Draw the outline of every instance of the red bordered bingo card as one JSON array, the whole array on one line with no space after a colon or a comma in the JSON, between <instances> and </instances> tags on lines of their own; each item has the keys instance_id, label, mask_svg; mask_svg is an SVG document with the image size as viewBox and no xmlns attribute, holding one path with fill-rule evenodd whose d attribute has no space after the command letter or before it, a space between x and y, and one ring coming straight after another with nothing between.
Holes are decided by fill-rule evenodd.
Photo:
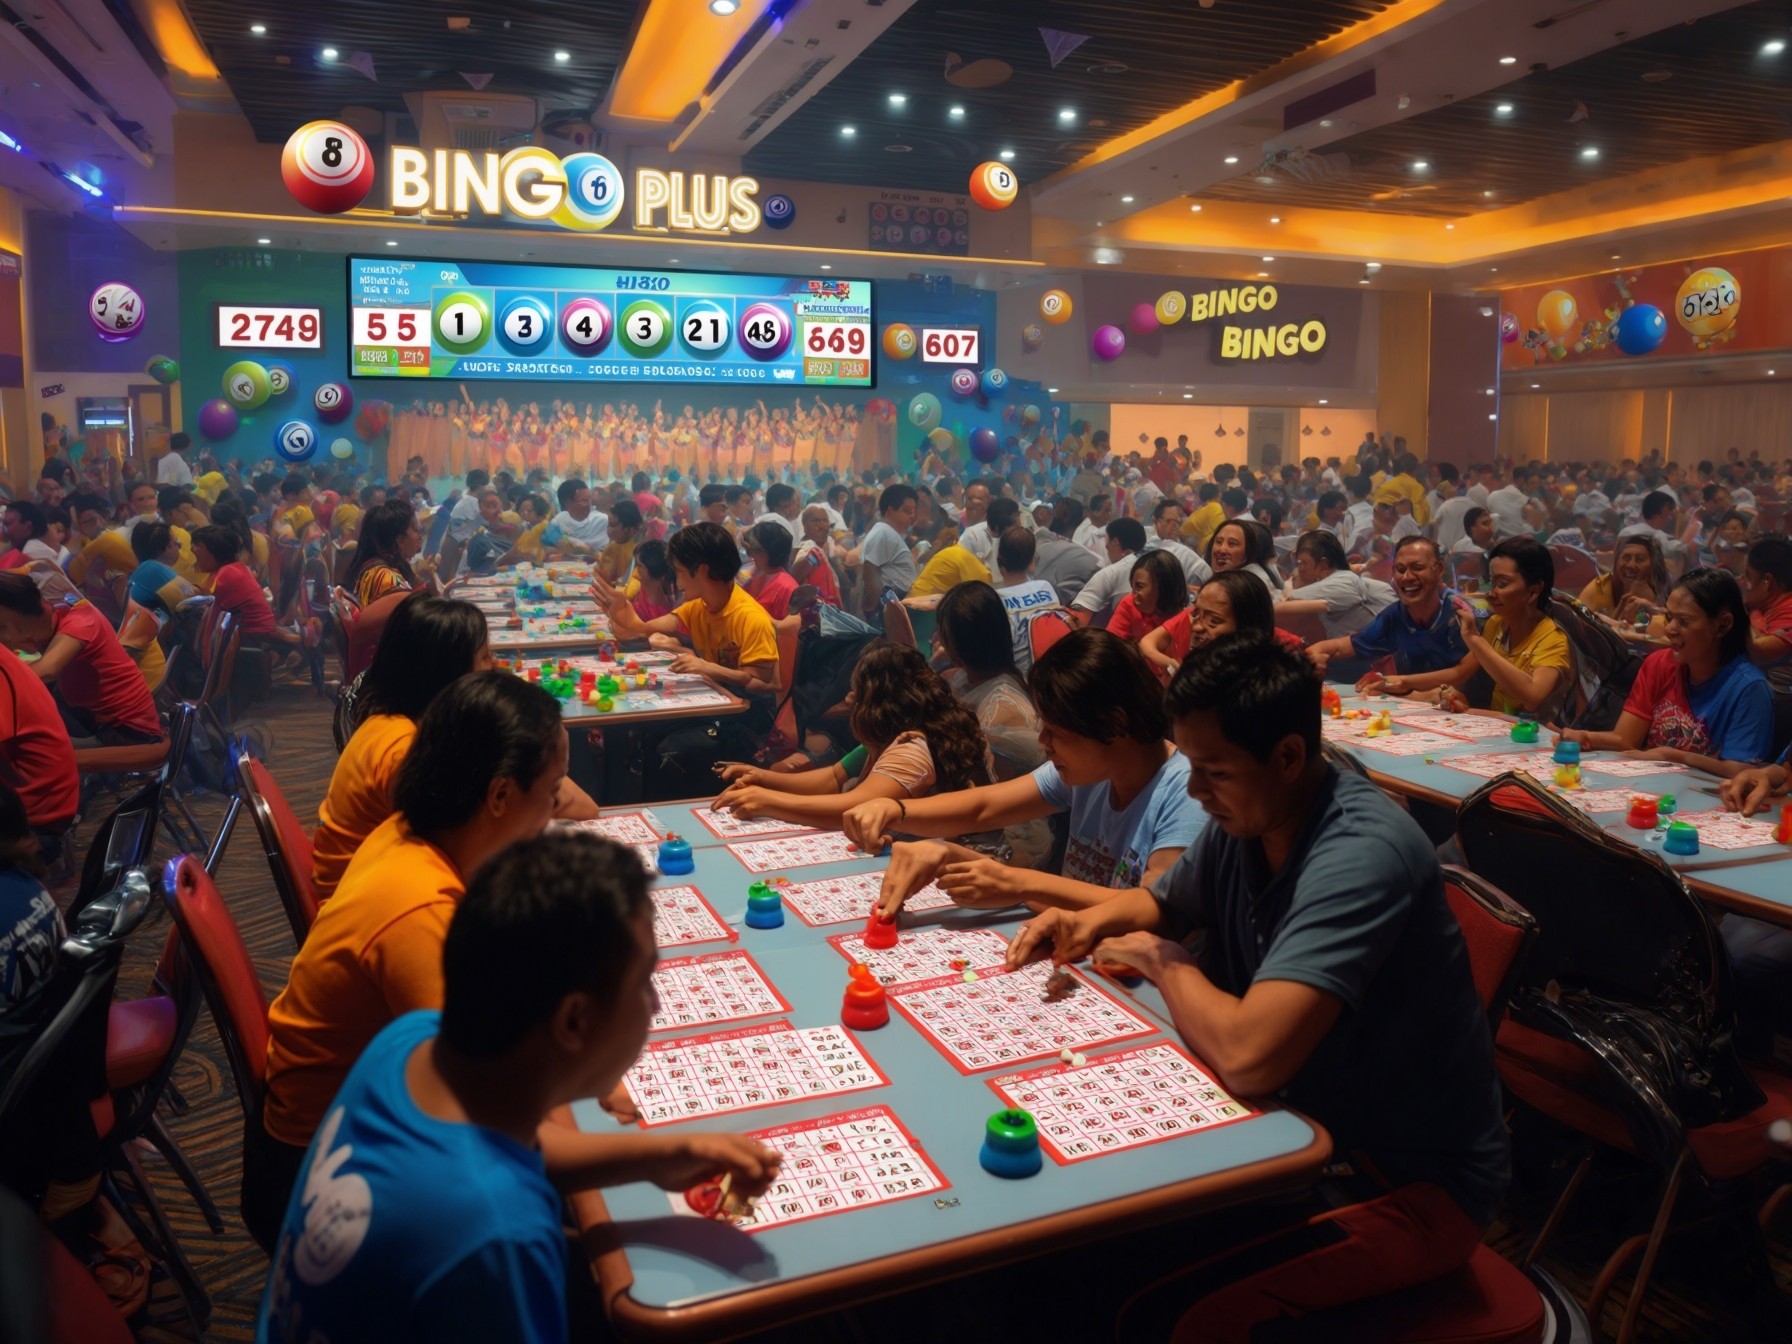
<instances>
[{"instance_id":1,"label":"red bordered bingo card","mask_svg":"<svg viewBox=\"0 0 1792 1344\"><path fill-rule=\"evenodd\" d=\"M1553 782L1557 766L1550 751L1531 751L1499 754L1495 753L1460 756L1441 760L1439 764L1484 778L1490 779L1509 771L1527 774L1543 782Z\"/></svg>"},{"instance_id":2,"label":"red bordered bingo card","mask_svg":"<svg viewBox=\"0 0 1792 1344\"><path fill-rule=\"evenodd\" d=\"M913 984L952 975L962 979L962 969L951 964L961 958L967 966L1001 964L1009 941L1001 934L986 928L957 929L932 926L902 930L896 947L875 950L864 945L862 933L844 933L831 936L826 941L848 961L867 964L879 982L887 986Z\"/></svg>"},{"instance_id":3,"label":"red bordered bingo card","mask_svg":"<svg viewBox=\"0 0 1792 1344\"><path fill-rule=\"evenodd\" d=\"M1510 740L1511 723L1507 720L1488 716L1415 708L1393 711L1393 721L1405 727L1466 740Z\"/></svg>"},{"instance_id":4,"label":"red bordered bingo card","mask_svg":"<svg viewBox=\"0 0 1792 1344\"><path fill-rule=\"evenodd\" d=\"M666 834L663 824L651 810L612 813L569 824L568 828L602 836L618 843L632 846L647 845L657 846Z\"/></svg>"},{"instance_id":5,"label":"red bordered bingo card","mask_svg":"<svg viewBox=\"0 0 1792 1344\"><path fill-rule=\"evenodd\" d=\"M1126 1149L1148 1145L1242 1120L1257 1114L1251 1107L1228 1096L1182 1048L1169 1042L1128 1049L1078 1066L1057 1064L988 1080L990 1087L1010 1104L1033 1114L1042 1144L1058 1164L1066 1165Z\"/></svg>"},{"instance_id":6,"label":"red bordered bingo card","mask_svg":"<svg viewBox=\"0 0 1792 1344\"><path fill-rule=\"evenodd\" d=\"M784 904L811 926L867 920L880 894L883 877L882 873L867 873L785 885L781 889ZM904 911L916 912L952 906L951 898L935 884L930 883L909 897L904 904Z\"/></svg>"},{"instance_id":7,"label":"red bordered bingo card","mask_svg":"<svg viewBox=\"0 0 1792 1344\"><path fill-rule=\"evenodd\" d=\"M654 911L654 933L656 946L662 948L724 940L737 940L737 932L725 923L696 888L691 886L655 887L650 893Z\"/></svg>"},{"instance_id":8,"label":"red bordered bingo card","mask_svg":"<svg viewBox=\"0 0 1792 1344\"><path fill-rule=\"evenodd\" d=\"M752 1216L733 1225L751 1231L861 1209L948 1189L950 1184L890 1109L879 1106L754 1132L747 1135L783 1153L784 1157L779 1178L757 1201ZM675 1212L693 1213L680 1193L668 1196Z\"/></svg>"},{"instance_id":9,"label":"red bordered bingo card","mask_svg":"<svg viewBox=\"0 0 1792 1344\"><path fill-rule=\"evenodd\" d=\"M725 846L749 872L757 873L865 859L871 856L853 846L842 832L803 832L778 838L732 843Z\"/></svg>"},{"instance_id":10,"label":"red bordered bingo card","mask_svg":"<svg viewBox=\"0 0 1792 1344\"><path fill-rule=\"evenodd\" d=\"M718 812L708 807L693 808L693 817L713 834L724 841L751 837L812 830L813 828L768 817L751 820L742 819L729 812Z\"/></svg>"},{"instance_id":11,"label":"red bordered bingo card","mask_svg":"<svg viewBox=\"0 0 1792 1344\"><path fill-rule=\"evenodd\" d=\"M1754 819L1745 819L1738 814L1715 810L1676 813L1669 820L1691 824L1697 828L1701 849L1736 850L1775 845L1774 832L1777 818L1769 812ZM1643 834L1632 831L1633 839ZM1666 832L1656 832L1657 839Z\"/></svg>"},{"instance_id":12,"label":"red bordered bingo card","mask_svg":"<svg viewBox=\"0 0 1792 1344\"><path fill-rule=\"evenodd\" d=\"M1050 962L1037 962L1010 973L998 964L974 970L978 978L967 982L960 973L890 990L889 999L962 1074L1018 1064L1039 1057L1152 1033L1158 1029L1075 971L1071 971L1072 989L1067 993L1048 1001L1044 987L1055 972Z\"/></svg>"},{"instance_id":13,"label":"red bordered bingo card","mask_svg":"<svg viewBox=\"0 0 1792 1344\"><path fill-rule=\"evenodd\" d=\"M1396 756L1414 756L1461 747L1464 740L1432 732L1407 730L1397 734L1387 734L1371 737L1360 735L1348 738L1348 745L1354 749L1365 749Z\"/></svg>"},{"instance_id":14,"label":"red bordered bingo card","mask_svg":"<svg viewBox=\"0 0 1792 1344\"><path fill-rule=\"evenodd\" d=\"M653 972L652 982L659 999L659 1010L651 1020L650 1032L708 1025L790 1011L790 1007L746 950L734 950L662 960Z\"/></svg>"},{"instance_id":15,"label":"red bordered bingo card","mask_svg":"<svg viewBox=\"0 0 1792 1344\"><path fill-rule=\"evenodd\" d=\"M884 1086L889 1082L841 1025L798 1030L785 1020L699 1036L649 1042L623 1080L639 1111L641 1126L648 1127Z\"/></svg>"},{"instance_id":16,"label":"red bordered bingo card","mask_svg":"<svg viewBox=\"0 0 1792 1344\"><path fill-rule=\"evenodd\" d=\"M1629 778L1674 773L1684 773L1688 767L1678 763L1654 760L1609 756L1584 756L1581 763L1583 772L1594 772L1617 778Z\"/></svg>"},{"instance_id":17,"label":"red bordered bingo card","mask_svg":"<svg viewBox=\"0 0 1792 1344\"><path fill-rule=\"evenodd\" d=\"M1549 791L1562 801L1590 814L1621 811L1627 811L1635 794L1633 790L1611 790L1563 789L1553 788Z\"/></svg>"}]
</instances>

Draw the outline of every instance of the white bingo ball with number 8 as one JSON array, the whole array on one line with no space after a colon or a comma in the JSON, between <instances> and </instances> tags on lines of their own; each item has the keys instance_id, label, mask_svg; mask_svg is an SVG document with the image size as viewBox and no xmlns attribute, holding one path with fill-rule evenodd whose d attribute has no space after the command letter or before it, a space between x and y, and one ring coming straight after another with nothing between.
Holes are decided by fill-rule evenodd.
<instances>
[{"instance_id":1,"label":"white bingo ball with number 8","mask_svg":"<svg viewBox=\"0 0 1792 1344\"><path fill-rule=\"evenodd\" d=\"M361 204L374 182L374 159L367 142L354 130L341 122L322 120L302 125L287 141L281 156L281 176L292 197L305 208L321 213L343 213Z\"/></svg>"},{"instance_id":2,"label":"white bingo ball with number 8","mask_svg":"<svg viewBox=\"0 0 1792 1344\"><path fill-rule=\"evenodd\" d=\"M572 299L562 310L560 320L560 334L563 343L572 353L589 358L602 350L609 340L612 329L612 319L609 309L599 300L589 297Z\"/></svg>"},{"instance_id":3,"label":"white bingo ball with number 8","mask_svg":"<svg viewBox=\"0 0 1792 1344\"><path fill-rule=\"evenodd\" d=\"M275 450L282 459L289 462L302 462L311 458L317 447L319 435L315 427L303 420L290 420L280 425L274 437Z\"/></svg>"},{"instance_id":4,"label":"white bingo ball with number 8","mask_svg":"<svg viewBox=\"0 0 1792 1344\"><path fill-rule=\"evenodd\" d=\"M540 300L529 296L521 296L511 300L502 307L499 319L499 340L506 350L520 356L534 355L546 346L553 333L553 317L546 304Z\"/></svg>"},{"instance_id":5,"label":"white bingo ball with number 8","mask_svg":"<svg viewBox=\"0 0 1792 1344\"><path fill-rule=\"evenodd\" d=\"M753 358L764 360L777 359L789 350L794 335L792 319L787 311L776 305L762 302L750 305L740 315L738 333L742 345Z\"/></svg>"},{"instance_id":6,"label":"white bingo ball with number 8","mask_svg":"<svg viewBox=\"0 0 1792 1344\"><path fill-rule=\"evenodd\" d=\"M91 323L102 338L110 342L122 342L136 335L143 325L146 314L142 297L134 288L120 281L100 285L89 298L89 314Z\"/></svg>"},{"instance_id":7,"label":"white bingo ball with number 8","mask_svg":"<svg viewBox=\"0 0 1792 1344\"><path fill-rule=\"evenodd\" d=\"M618 321L619 334L622 345L635 357L645 359L656 357L665 351L672 339L673 327L670 313L658 302L643 299L633 302L624 309Z\"/></svg>"},{"instance_id":8,"label":"white bingo ball with number 8","mask_svg":"<svg viewBox=\"0 0 1792 1344\"><path fill-rule=\"evenodd\" d=\"M445 295L436 305L432 316L436 343L455 354L468 354L478 349L486 342L491 326L490 306L482 296L471 292L461 291Z\"/></svg>"},{"instance_id":9,"label":"white bingo ball with number 8","mask_svg":"<svg viewBox=\"0 0 1792 1344\"><path fill-rule=\"evenodd\" d=\"M702 300L687 305L681 310L678 321L680 342L686 349L699 356L711 356L723 350L729 345L732 322L730 314L718 302Z\"/></svg>"}]
</instances>

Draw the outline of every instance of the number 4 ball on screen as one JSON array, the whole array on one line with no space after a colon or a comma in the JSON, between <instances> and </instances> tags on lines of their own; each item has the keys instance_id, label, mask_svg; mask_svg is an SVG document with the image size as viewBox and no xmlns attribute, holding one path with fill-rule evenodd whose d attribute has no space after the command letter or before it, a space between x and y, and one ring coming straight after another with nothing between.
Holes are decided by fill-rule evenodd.
<instances>
[{"instance_id":1,"label":"number 4 ball on screen","mask_svg":"<svg viewBox=\"0 0 1792 1344\"><path fill-rule=\"evenodd\" d=\"M572 299L562 308L560 320L560 330L562 343L574 354L588 358L600 352L609 341L613 326L611 311L600 301L589 296Z\"/></svg>"}]
</instances>

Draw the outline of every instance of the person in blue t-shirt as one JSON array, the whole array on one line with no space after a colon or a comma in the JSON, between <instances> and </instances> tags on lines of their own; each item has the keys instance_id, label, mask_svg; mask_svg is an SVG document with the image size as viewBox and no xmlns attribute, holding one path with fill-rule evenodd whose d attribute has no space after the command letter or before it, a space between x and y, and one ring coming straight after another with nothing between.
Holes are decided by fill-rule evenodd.
<instances>
[{"instance_id":1,"label":"person in blue t-shirt","mask_svg":"<svg viewBox=\"0 0 1792 1344\"><path fill-rule=\"evenodd\" d=\"M1393 657L1396 671L1391 676L1370 672L1357 681L1357 691L1404 695L1454 684L1468 675L1458 671L1469 652L1460 632L1455 613L1456 593L1445 585L1445 572L1440 552L1432 539L1411 535L1399 541L1392 560L1392 585L1399 601L1384 608L1366 627L1352 634L1315 643L1306 651L1322 672L1332 659Z\"/></svg>"},{"instance_id":2,"label":"person in blue t-shirt","mask_svg":"<svg viewBox=\"0 0 1792 1344\"><path fill-rule=\"evenodd\" d=\"M1186 792L1187 766L1166 741L1168 726L1158 677L1136 647L1103 630L1085 629L1066 635L1033 665L1027 679L1041 723L1039 740L1047 761L1029 774L995 784L916 800L877 799L853 808L842 818L842 830L858 846L874 853L898 835L936 838L895 844L879 897L879 911L892 916L907 898L934 880L959 905L994 909L1026 902L1037 908L1084 906L1110 899L1119 891L1147 886L1168 870L1199 832L1205 817ZM1061 876L1008 866L944 839L999 829L1067 812L1069 836Z\"/></svg>"},{"instance_id":3,"label":"person in blue t-shirt","mask_svg":"<svg viewBox=\"0 0 1792 1344\"><path fill-rule=\"evenodd\" d=\"M1235 1096L1280 1098L1325 1126L1347 1167L1286 1213L1285 1233L1254 1237L1158 1281L1130 1300L1116 1328L1117 1338L1243 1341L1263 1323L1388 1293L1444 1275L1468 1261L1497 1208L1510 1170L1489 1026L1433 847L1415 823L1366 779L1334 769L1321 755L1321 680L1303 657L1260 635L1228 636L1190 654L1166 695L1193 793L1211 820L1198 841L1151 891L1130 891L1090 909L1045 911L1022 928L1009 948L1010 968L1047 955L1059 966L1090 956L1098 969L1143 975L1159 989L1190 1052Z\"/></svg>"},{"instance_id":4,"label":"person in blue t-shirt","mask_svg":"<svg viewBox=\"0 0 1792 1344\"><path fill-rule=\"evenodd\" d=\"M444 1008L400 1016L374 1039L347 1076L315 1137L286 1211L258 1321L258 1344L411 1340L559 1344L568 1331L561 1202L537 1147L537 1129L556 1106L609 1093L636 1058L658 1004L651 982L656 956L646 871L630 849L591 836L548 834L508 848L480 870L457 908L443 948ZM710 1135L713 1145L670 1158L649 1138L618 1139L614 1159L590 1184L648 1180L679 1190L730 1169L742 1196L757 1194L777 1173L778 1155L743 1136Z\"/></svg>"},{"instance_id":5,"label":"person in blue t-shirt","mask_svg":"<svg viewBox=\"0 0 1792 1344\"><path fill-rule=\"evenodd\" d=\"M159 522L143 522L133 529L130 539L131 548L139 563L129 578L129 597L164 620L171 615L180 602L198 591L172 567L180 552L170 525Z\"/></svg>"}]
</instances>

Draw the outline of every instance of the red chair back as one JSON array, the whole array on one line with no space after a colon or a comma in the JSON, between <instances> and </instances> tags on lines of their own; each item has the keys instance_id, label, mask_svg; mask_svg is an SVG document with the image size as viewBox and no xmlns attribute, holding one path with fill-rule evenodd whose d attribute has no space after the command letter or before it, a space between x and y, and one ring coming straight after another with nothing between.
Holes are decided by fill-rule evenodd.
<instances>
[{"instance_id":1,"label":"red chair back","mask_svg":"<svg viewBox=\"0 0 1792 1344\"><path fill-rule=\"evenodd\" d=\"M1461 868L1444 867L1445 897L1462 930L1476 991L1495 1031L1517 978L1523 954L1536 933L1536 923L1530 914L1491 884Z\"/></svg>"},{"instance_id":2,"label":"red chair back","mask_svg":"<svg viewBox=\"0 0 1792 1344\"><path fill-rule=\"evenodd\" d=\"M388 594L365 607L358 614L348 635L347 678L351 680L370 665L385 624L398 605L413 595L411 589Z\"/></svg>"},{"instance_id":3,"label":"red chair back","mask_svg":"<svg viewBox=\"0 0 1792 1344\"><path fill-rule=\"evenodd\" d=\"M297 943L302 944L317 914L318 904L312 882L312 841L288 804L265 764L244 752L239 759L239 778L272 871L273 878Z\"/></svg>"},{"instance_id":4,"label":"red chair back","mask_svg":"<svg viewBox=\"0 0 1792 1344\"><path fill-rule=\"evenodd\" d=\"M1318 615L1307 613L1290 613L1278 608L1275 613L1275 626L1295 636L1308 645L1320 642L1328 638ZM1292 592L1297 600L1300 595L1298 588Z\"/></svg>"},{"instance_id":5,"label":"red chair back","mask_svg":"<svg viewBox=\"0 0 1792 1344\"><path fill-rule=\"evenodd\" d=\"M164 873L163 898L181 934L221 1038L246 1115L257 1121L264 1081L268 1041L267 1002L252 961L223 898L197 855L183 855L170 859Z\"/></svg>"},{"instance_id":6,"label":"red chair back","mask_svg":"<svg viewBox=\"0 0 1792 1344\"><path fill-rule=\"evenodd\" d=\"M1577 596L1592 581L1600 575L1598 561L1587 551L1572 545L1559 544L1548 547L1555 569L1555 586Z\"/></svg>"},{"instance_id":7,"label":"red chair back","mask_svg":"<svg viewBox=\"0 0 1792 1344\"><path fill-rule=\"evenodd\" d=\"M1071 632L1071 622L1061 611L1047 610L1039 613L1031 618L1028 628L1029 641L1033 660L1037 661L1060 640Z\"/></svg>"}]
</instances>

